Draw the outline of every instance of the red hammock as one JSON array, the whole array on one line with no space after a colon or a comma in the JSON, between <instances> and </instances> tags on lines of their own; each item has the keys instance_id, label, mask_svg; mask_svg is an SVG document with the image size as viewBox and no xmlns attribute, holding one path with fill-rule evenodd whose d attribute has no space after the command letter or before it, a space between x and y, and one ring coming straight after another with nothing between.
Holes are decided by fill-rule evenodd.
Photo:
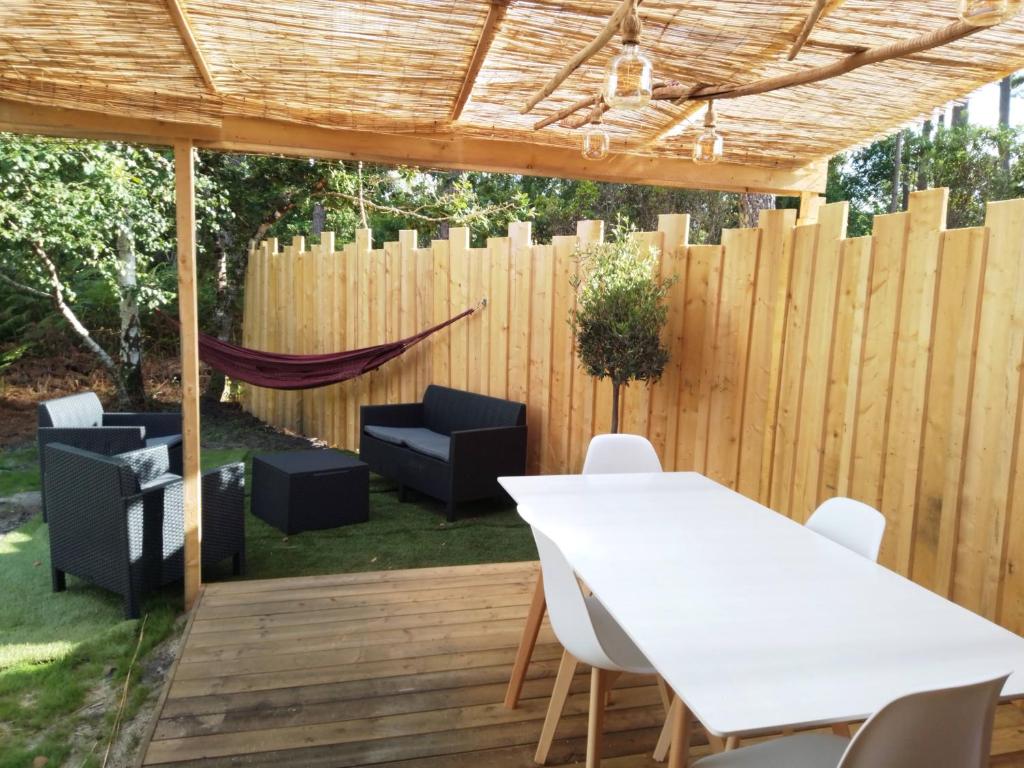
<instances>
[{"instance_id":1,"label":"red hammock","mask_svg":"<svg viewBox=\"0 0 1024 768\"><path fill-rule=\"evenodd\" d=\"M474 313L477 308L471 308L443 322L405 339L364 348L335 353L314 355L300 355L266 352L231 344L204 333L199 332L199 356L201 360L230 377L261 387L288 390L316 388L345 381L373 371L433 334ZM177 327L179 322L168 315L163 315Z\"/></svg>"}]
</instances>

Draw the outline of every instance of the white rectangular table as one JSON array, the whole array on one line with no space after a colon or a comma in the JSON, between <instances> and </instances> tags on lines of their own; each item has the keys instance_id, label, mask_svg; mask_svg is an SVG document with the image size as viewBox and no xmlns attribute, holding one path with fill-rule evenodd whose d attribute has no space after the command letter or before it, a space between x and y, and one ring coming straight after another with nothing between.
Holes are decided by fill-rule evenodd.
<instances>
[{"instance_id":1,"label":"white rectangular table","mask_svg":"<svg viewBox=\"0 0 1024 768\"><path fill-rule=\"evenodd\" d=\"M713 734L745 736L788 728L847 722L865 718L886 702L914 690L945 686L1014 671L1003 691L1004 699L1024 698L1024 639L697 473L507 477L499 480L519 505L520 515L557 544L568 561L691 711ZM676 751L673 762L682 766L686 758Z\"/></svg>"}]
</instances>

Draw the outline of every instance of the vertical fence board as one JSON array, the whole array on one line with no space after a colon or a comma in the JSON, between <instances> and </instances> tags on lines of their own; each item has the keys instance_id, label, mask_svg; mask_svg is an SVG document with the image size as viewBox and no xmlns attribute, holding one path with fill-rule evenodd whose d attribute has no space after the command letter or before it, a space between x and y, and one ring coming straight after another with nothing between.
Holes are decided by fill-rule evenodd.
<instances>
[{"instance_id":1,"label":"vertical fence board","mask_svg":"<svg viewBox=\"0 0 1024 768\"><path fill-rule=\"evenodd\" d=\"M668 299L668 318L662 339L671 354L660 382L653 387L650 398L649 435L665 469L674 469L676 461L676 442L675 438L678 422L678 402L681 383L681 364L678 352L683 343L683 310L685 298L686 249L688 244L689 216L682 214L661 214L658 218L658 231L662 233L661 276L663 280L673 280Z\"/></svg>"},{"instance_id":2,"label":"vertical fence board","mask_svg":"<svg viewBox=\"0 0 1024 768\"><path fill-rule=\"evenodd\" d=\"M561 468L552 463L546 445L551 438L549 422L551 408L553 371L552 366L553 311L555 264L554 246L540 245L532 248L529 365L529 384L527 401L530 405L527 409L529 450L529 472L556 472Z\"/></svg>"},{"instance_id":3,"label":"vertical fence board","mask_svg":"<svg viewBox=\"0 0 1024 768\"><path fill-rule=\"evenodd\" d=\"M787 316L786 341L780 376L778 414L776 427L770 497L772 508L783 514L793 515L792 502L793 479L796 468L796 451L801 419L801 401L807 350L808 327L816 261L815 250L820 224L797 226L794 237L790 301Z\"/></svg>"},{"instance_id":4,"label":"vertical fence board","mask_svg":"<svg viewBox=\"0 0 1024 768\"><path fill-rule=\"evenodd\" d=\"M747 367L737 485L737 490L751 498L763 501L768 488L762 488L762 468L764 454L770 453L769 428L774 429L776 388L772 379L774 370L776 377L780 362L782 330L789 283L789 254L786 247L788 235L795 225L796 210L765 210L760 213L759 227L761 232L749 343L747 347Z\"/></svg>"},{"instance_id":5,"label":"vertical fence board","mask_svg":"<svg viewBox=\"0 0 1024 768\"><path fill-rule=\"evenodd\" d=\"M488 348L489 371L487 390L491 396L507 399L508 393L509 321L511 250L510 237L488 239L488 270L486 275L489 303L487 312L489 316L489 337L486 341Z\"/></svg>"},{"instance_id":6,"label":"vertical fence board","mask_svg":"<svg viewBox=\"0 0 1024 768\"><path fill-rule=\"evenodd\" d=\"M872 278L864 341L851 457L852 461L850 496L876 507L880 507L885 447L885 421L889 407L896 335L898 326L903 264L907 234L908 214L900 213L876 217L874 221L874 244Z\"/></svg>"},{"instance_id":7,"label":"vertical fence board","mask_svg":"<svg viewBox=\"0 0 1024 768\"><path fill-rule=\"evenodd\" d=\"M708 476L730 487L736 487L742 427L744 388L746 381L747 354L754 304L755 282L761 232L757 229L735 229L722 232L723 251L718 306L715 320L713 369L710 378L709 426L706 471Z\"/></svg>"},{"instance_id":8,"label":"vertical fence board","mask_svg":"<svg viewBox=\"0 0 1024 768\"><path fill-rule=\"evenodd\" d=\"M818 212L818 234L810 302L808 306L804 368L802 375L797 442L790 504L788 514L799 522L805 521L816 507L822 457L824 446L825 419L830 369L834 347L833 342L837 296L839 288L841 243L846 233L848 207L847 203L832 203L821 207Z\"/></svg>"},{"instance_id":9,"label":"vertical fence board","mask_svg":"<svg viewBox=\"0 0 1024 768\"><path fill-rule=\"evenodd\" d=\"M940 233L945 227L948 192L944 188L913 192L910 198L908 239L903 270L902 293L895 351L891 402L887 425L887 434L881 510L888 520L887 534L888 548L882 561L895 570L905 575L910 573L913 546L916 481L920 452L932 327L934 318L936 277L939 254Z\"/></svg>"},{"instance_id":10,"label":"vertical fence board","mask_svg":"<svg viewBox=\"0 0 1024 768\"><path fill-rule=\"evenodd\" d=\"M477 294L470 299L470 270L469 231L465 228L452 228L449 233L450 309L458 313L472 305L476 305L482 297ZM464 390L469 387L468 370L471 359L469 352L470 329L474 322L460 322L451 328L450 341L450 386ZM471 321L476 320L481 312L471 315Z\"/></svg>"},{"instance_id":11,"label":"vertical fence board","mask_svg":"<svg viewBox=\"0 0 1024 768\"><path fill-rule=\"evenodd\" d=\"M687 249L687 264L685 284L684 325L685 330L683 348L676 353L680 355L682 376L679 404L675 469L682 471L701 471L704 466L704 455L697 455L700 420L701 387L703 363L704 340L709 331L705 328L709 321L709 292L713 264L720 259L721 251L719 246L695 245Z\"/></svg>"},{"instance_id":12,"label":"vertical fence board","mask_svg":"<svg viewBox=\"0 0 1024 768\"><path fill-rule=\"evenodd\" d=\"M431 242L432 258L433 290L432 299L433 309L432 324L442 323L457 312L461 312L464 307L455 311L450 296L451 273L450 268L450 245L448 241L436 240ZM453 329L449 327L433 337L431 349L432 382L444 386L451 386L451 342Z\"/></svg>"},{"instance_id":13,"label":"vertical fence board","mask_svg":"<svg viewBox=\"0 0 1024 768\"><path fill-rule=\"evenodd\" d=\"M870 286L872 245L870 236L843 241L840 253L840 278L832 345L832 359L830 363L822 462L818 486L817 503L834 496L848 495L848 467L850 438L855 415L855 394L859 378L867 301Z\"/></svg>"},{"instance_id":14,"label":"vertical fence board","mask_svg":"<svg viewBox=\"0 0 1024 768\"><path fill-rule=\"evenodd\" d=\"M952 561L964 457L963 451L968 421L977 338L977 323L983 283L985 247L988 233L983 228L948 231L943 234L927 398L925 428L916 496L917 509L912 574L915 581L946 596L949 590L949 573L941 564Z\"/></svg>"},{"instance_id":15,"label":"vertical fence board","mask_svg":"<svg viewBox=\"0 0 1024 768\"><path fill-rule=\"evenodd\" d=\"M573 395L573 376L576 365L571 334L568 320L573 300L569 277L574 266L572 259L577 240L575 236L556 236L553 240L554 259L551 360L552 368L550 394L550 405L546 444L548 454L545 464L551 472L579 471L569 467L570 401Z\"/></svg>"},{"instance_id":16,"label":"vertical fence board","mask_svg":"<svg viewBox=\"0 0 1024 768\"><path fill-rule=\"evenodd\" d=\"M528 398L531 324L530 319L532 283L532 249L530 224L523 222L513 222L509 228L511 248L510 275L510 299L508 329L508 398L520 402L526 402Z\"/></svg>"},{"instance_id":17,"label":"vertical fence board","mask_svg":"<svg viewBox=\"0 0 1024 768\"><path fill-rule=\"evenodd\" d=\"M570 332L570 348L573 358L572 396L570 403L570 424L569 467L570 471L577 472L581 470L589 442L594 433L594 411L596 391L596 381L586 373L576 353L574 341ZM577 246L582 249L593 243L601 243L604 239L604 222L592 220L577 222ZM576 274L579 265L574 262L570 265L570 274ZM578 304L573 294L570 306L574 307Z\"/></svg>"}]
</instances>

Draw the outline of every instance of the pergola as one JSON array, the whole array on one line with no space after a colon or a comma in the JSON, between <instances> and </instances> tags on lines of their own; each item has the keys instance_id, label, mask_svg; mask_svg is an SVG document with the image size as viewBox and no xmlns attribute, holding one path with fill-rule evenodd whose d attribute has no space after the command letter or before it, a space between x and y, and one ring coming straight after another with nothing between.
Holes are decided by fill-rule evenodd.
<instances>
[{"instance_id":1,"label":"pergola","mask_svg":"<svg viewBox=\"0 0 1024 768\"><path fill-rule=\"evenodd\" d=\"M830 156L885 134L1024 66L1024 16L978 32L959 22L954 0L750 0L647 0L640 5L644 48L655 62L656 100L641 110L608 112L604 117L613 152L605 161L585 160L579 150L579 133L618 41L610 38L629 0L220 0L9 0L0 6L0 130L171 145L175 150L185 452L186 602L191 604L199 588L199 432L193 148L258 152L711 189L796 194L822 192ZM707 98L716 97L719 126L726 138L725 158L715 165L698 165L688 158ZM591 51L574 69L572 57L595 41Z\"/></svg>"}]
</instances>

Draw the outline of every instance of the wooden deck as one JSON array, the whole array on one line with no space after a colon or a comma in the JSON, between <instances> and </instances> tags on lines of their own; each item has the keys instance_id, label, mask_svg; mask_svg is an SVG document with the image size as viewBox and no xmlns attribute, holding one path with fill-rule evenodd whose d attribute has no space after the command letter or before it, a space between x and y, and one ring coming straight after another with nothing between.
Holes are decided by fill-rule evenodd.
<instances>
[{"instance_id":1,"label":"wooden deck","mask_svg":"<svg viewBox=\"0 0 1024 768\"><path fill-rule=\"evenodd\" d=\"M520 708L508 711L501 703L536 574L536 563L518 563L208 584L186 629L178 658L156 712L149 742L141 747L142 765L195 766L277 766L411 768L530 768L561 651L547 624L542 630ZM606 722L606 768L637 768L657 765L650 758L664 716L657 690L647 679L624 676L616 687ZM581 764L585 751L588 675L584 669L577 676L548 764ZM998 713L993 764L1024 766L1024 712L1008 705ZM706 746L695 746L694 755L706 753Z\"/></svg>"}]
</instances>

